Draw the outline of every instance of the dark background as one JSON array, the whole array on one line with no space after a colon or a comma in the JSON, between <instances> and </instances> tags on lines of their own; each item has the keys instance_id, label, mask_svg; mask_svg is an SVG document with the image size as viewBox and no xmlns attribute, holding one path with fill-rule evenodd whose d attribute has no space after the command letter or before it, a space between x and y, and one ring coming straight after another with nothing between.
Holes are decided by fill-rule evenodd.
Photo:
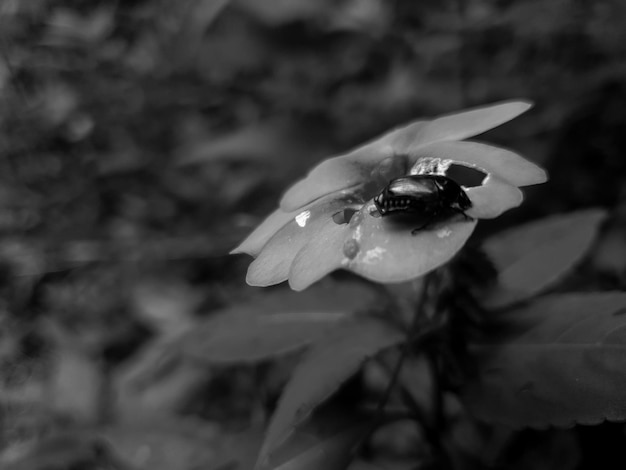
<instances>
[{"instance_id":1,"label":"dark background","mask_svg":"<svg viewBox=\"0 0 626 470\"><path fill-rule=\"evenodd\" d=\"M170 361L159 356L160 346L180 330L216 310L241 302L258 290L244 285L248 257L227 255L275 206L283 190L321 159L342 152L407 121L507 99L525 98L536 102L533 110L483 138L514 149L549 170L550 183L528 190L525 206L479 226L476 237L543 215L601 205L613 214L592 254L570 285L625 289L626 250L626 3L622 0L457 0L453 1L375 0L108 0L0 1L0 400L0 460L24 469L91 468L142 468L183 470L213 465L227 431L239 429L256 420L255 373L251 368L215 370L193 362ZM518 462L519 468L579 468L588 464L598 468L619 457L625 443L621 425L608 425L565 432L528 433L509 447L506 462ZM106 429L112 446L87 438L86 428ZM139 416L152 418L145 428L120 424Z\"/></svg>"}]
</instances>

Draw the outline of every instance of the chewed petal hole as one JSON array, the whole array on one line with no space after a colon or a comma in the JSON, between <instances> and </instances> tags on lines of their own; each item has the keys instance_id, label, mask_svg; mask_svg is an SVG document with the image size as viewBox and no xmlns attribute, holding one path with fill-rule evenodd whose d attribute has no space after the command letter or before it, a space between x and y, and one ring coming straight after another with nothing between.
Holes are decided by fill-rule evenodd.
<instances>
[{"instance_id":1,"label":"chewed petal hole","mask_svg":"<svg viewBox=\"0 0 626 470\"><path fill-rule=\"evenodd\" d=\"M445 174L460 185L466 188L481 186L486 178L487 174L477 169L457 164L451 164Z\"/></svg>"},{"instance_id":2,"label":"chewed petal hole","mask_svg":"<svg viewBox=\"0 0 626 470\"><path fill-rule=\"evenodd\" d=\"M354 214L358 212L358 210L353 208L348 208L336 213L332 216L333 220L336 224L341 225L346 224L350 222Z\"/></svg>"},{"instance_id":3,"label":"chewed petal hole","mask_svg":"<svg viewBox=\"0 0 626 470\"><path fill-rule=\"evenodd\" d=\"M472 203L472 207L464 213L471 217L481 219L489 219L494 218L506 211L520 205L523 200L523 194L520 189L492 175L488 175L481 186L467 188L466 192Z\"/></svg>"}]
</instances>

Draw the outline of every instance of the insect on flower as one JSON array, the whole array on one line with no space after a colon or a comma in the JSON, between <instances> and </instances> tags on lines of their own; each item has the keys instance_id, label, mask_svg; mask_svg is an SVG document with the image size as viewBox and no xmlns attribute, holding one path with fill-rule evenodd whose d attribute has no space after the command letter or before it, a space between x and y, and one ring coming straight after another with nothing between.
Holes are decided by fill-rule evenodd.
<instances>
[{"instance_id":1,"label":"insect on flower","mask_svg":"<svg viewBox=\"0 0 626 470\"><path fill-rule=\"evenodd\" d=\"M301 291L336 269L345 269L375 282L394 283L417 278L448 262L465 244L480 219L492 219L521 204L523 197L520 187L542 183L547 179L545 171L511 151L486 144L465 140L507 122L530 108L530 104L522 101L510 101L409 123L347 153L324 160L286 191L280 204L232 253L249 253L255 258L248 270L246 281L253 286L269 286L288 280L293 289ZM462 169L469 169L485 175L470 175ZM441 222L443 226L430 230L426 228Z\"/></svg>"},{"instance_id":2,"label":"insect on flower","mask_svg":"<svg viewBox=\"0 0 626 470\"><path fill-rule=\"evenodd\" d=\"M436 220L456 214L462 214L467 221L472 219L463 212L472 207L472 203L460 185L450 178L442 174L412 174L394 179L374 198L374 203L381 216L387 216L397 214L413 214L418 215L424 219L424 224L413 230L413 236Z\"/></svg>"}]
</instances>

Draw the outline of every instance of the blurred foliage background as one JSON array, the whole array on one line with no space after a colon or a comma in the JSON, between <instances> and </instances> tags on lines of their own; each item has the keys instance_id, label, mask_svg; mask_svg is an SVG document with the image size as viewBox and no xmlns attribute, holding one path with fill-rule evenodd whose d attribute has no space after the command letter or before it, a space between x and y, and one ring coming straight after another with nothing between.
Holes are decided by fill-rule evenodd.
<instances>
[{"instance_id":1,"label":"blurred foliage background","mask_svg":"<svg viewBox=\"0 0 626 470\"><path fill-rule=\"evenodd\" d=\"M595 283L624 289L626 265L626 3L621 0L452 0L448 1L378 0L39 0L2 0L0 7L0 324L0 461L14 469L107 468L193 469L218 467L221 456L233 447L253 460L258 439L230 434L263 422L259 375L275 394L290 366L217 368L170 353L182 329L193 327L213 312L243 302L259 293L244 284L247 257L226 255L275 206L282 191L318 160L345 150L409 120L506 99L527 98L537 106L520 119L490 133L490 140L517 150L550 170L550 184L527 190L528 204L496 221L480 224L479 235L544 214L598 205L613 209L613 217L587 266ZM544 457L530 456L534 469L559 457L570 441L552 434ZM621 426L606 431L623 439Z\"/></svg>"}]
</instances>

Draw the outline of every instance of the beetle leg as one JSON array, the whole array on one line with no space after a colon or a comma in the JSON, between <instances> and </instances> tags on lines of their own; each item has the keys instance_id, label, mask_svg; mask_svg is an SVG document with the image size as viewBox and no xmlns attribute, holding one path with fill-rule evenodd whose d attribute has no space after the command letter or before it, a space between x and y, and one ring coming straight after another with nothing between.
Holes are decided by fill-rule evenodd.
<instances>
[{"instance_id":1,"label":"beetle leg","mask_svg":"<svg viewBox=\"0 0 626 470\"><path fill-rule=\"evenodd\" d=\"M415 236L418 232L423 230L427 228L431 223L433 221L433 217L419 227L414 229L411 231L411 235Z\"/></svg>"},{"instance_id":2,"label":"beetle leg","mask_svg":"<svg viewBox=\"0 0 626 470\"><path fill-rule=\"evenodd\" d=\"M464 221L470 221L474 220L473 218L469 216L463 211L459 211L460 214L464 217Z\"/></svg>"},{"instance_id":3,"label":"beetle leg","mask_svg":"<svg viewBox=\"0 0 626 470\"><path fill-rule=\"evenodd\" d=\"M458 214L462 215L464 219L464 221L469 221L473 220L473 218L467 215L462 209L456 208L452 208L453 211Z\"/></svg>"}]
</instances>

